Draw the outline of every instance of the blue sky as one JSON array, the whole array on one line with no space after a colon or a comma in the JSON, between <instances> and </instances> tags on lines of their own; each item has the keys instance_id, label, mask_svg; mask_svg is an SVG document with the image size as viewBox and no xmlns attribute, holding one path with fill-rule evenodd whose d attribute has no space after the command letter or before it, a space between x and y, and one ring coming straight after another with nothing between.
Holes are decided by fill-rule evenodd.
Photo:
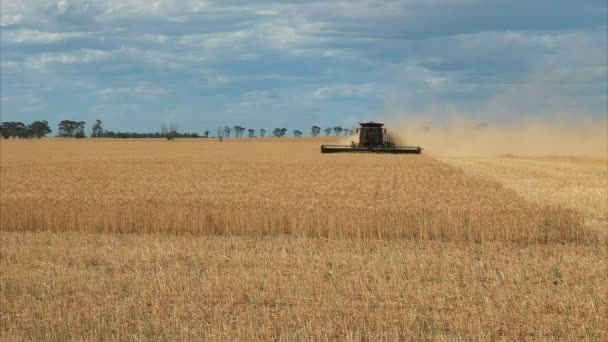
<instances>
[{"instance_id":1,"label":"blue sky","mask_svg":"<svg viewBox=\"0 0 608 342\"><path fill-rule=\"evenodd\" d=\"M605 0L572 1L568 0L514 0L308 1L280 2L259 1L65 0L2 0L1 5L1 85L0 106L2 121L48 119L55 129L59 119L102 120L107 130L158 131L161 124L175 122L181 131L202 131L222 125L241 125L252 129L282 127L307 131L312 124L351 126L359 120L379 120L427 115L439 118L456 115L487 121L560 115L584 117L591 120L606 118L608 108L608 6Z\"/></svg>"}]
</instances>

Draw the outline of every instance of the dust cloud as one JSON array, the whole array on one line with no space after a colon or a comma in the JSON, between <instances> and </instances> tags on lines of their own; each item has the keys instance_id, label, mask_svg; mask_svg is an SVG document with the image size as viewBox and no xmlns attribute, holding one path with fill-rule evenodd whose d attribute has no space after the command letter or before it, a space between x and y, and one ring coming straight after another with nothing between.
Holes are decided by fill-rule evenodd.
<instances>
[{"instance_id":1,"label":"dust cloud","mask_svg":"<svg viewBox=\"0 0 608 342\"><path fill-rule=\"evenodd\" d=\"M405 122L401 120L394 120L387 122L386 126L398 145L413 145L423 147L424 153L437 157L464 157L487 156L577 156L608 157L608 121L604 119L597 122L579 122L575 120L564 120L560 122L536 121L516 122L505 124L484 123L454 119L445 124L433 126L422 119L417 119L412 122Z\"/></svg>"}]
</instances>

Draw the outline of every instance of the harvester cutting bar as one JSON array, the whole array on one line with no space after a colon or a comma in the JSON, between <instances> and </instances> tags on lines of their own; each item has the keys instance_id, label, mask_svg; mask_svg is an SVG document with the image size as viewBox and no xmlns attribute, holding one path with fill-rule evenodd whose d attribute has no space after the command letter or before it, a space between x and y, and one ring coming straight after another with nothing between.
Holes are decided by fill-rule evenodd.
<instances>
[{"instance_id":1,"label":"harvester cutting bar","mask_svg":"<svg viewBox=\"0 0 608 342\"><path fill-rule=\"evenodd\" d=\"M380 147L382 146L374 147L359 146L337 145L321 145L321 153L338 153L342 152L363 153L382 153L405 154L419 154L422 152L422 148L415 146L408 146Z\"/></svg>"}]
</instances>

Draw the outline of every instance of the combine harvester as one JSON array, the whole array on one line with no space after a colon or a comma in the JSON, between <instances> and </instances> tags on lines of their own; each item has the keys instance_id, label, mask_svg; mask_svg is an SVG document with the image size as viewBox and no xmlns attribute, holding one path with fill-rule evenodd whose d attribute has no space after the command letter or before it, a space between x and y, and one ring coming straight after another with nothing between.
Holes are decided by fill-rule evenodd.
<instances>
[{"instance_id":1,"label":"combine harvester","mask_svg":"<svg viewBox=\"0 0 608 342\"><path fill-rule=\"evenodd\" d=\"M395 146L391 136L387 133L385 128L382 128L384 124L382 123L366 122L368 123L360 123L360 127L356 131L359 135L359 143L351 142L351 145L321 145L321 153L357 152L380 153L409 154L421 154L422 148L418 146Z\"/></svg>"}]
</instances>

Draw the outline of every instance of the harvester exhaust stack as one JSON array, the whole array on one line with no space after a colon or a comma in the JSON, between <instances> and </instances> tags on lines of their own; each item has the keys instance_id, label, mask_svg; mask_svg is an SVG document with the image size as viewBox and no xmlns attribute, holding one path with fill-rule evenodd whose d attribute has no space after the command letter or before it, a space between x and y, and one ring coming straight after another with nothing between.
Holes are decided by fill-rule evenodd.
<instances>
[{"instance_id":1,"label":"harvester exhaust stack","mask_svg":"<svg viewBox=\"0 0 608 342\"><path fill-rule=\"evenodd\" d=\"M421 154L422 148L418 146L395 146L391 136L386 131L382 123L366 122L368 123L360 123L360 128L356 129L359 136L359 143L357 144L353 142L349 145L321 145L321 153L357 152L385 153L406 154Z\"/></svg>"}]
</instances>

